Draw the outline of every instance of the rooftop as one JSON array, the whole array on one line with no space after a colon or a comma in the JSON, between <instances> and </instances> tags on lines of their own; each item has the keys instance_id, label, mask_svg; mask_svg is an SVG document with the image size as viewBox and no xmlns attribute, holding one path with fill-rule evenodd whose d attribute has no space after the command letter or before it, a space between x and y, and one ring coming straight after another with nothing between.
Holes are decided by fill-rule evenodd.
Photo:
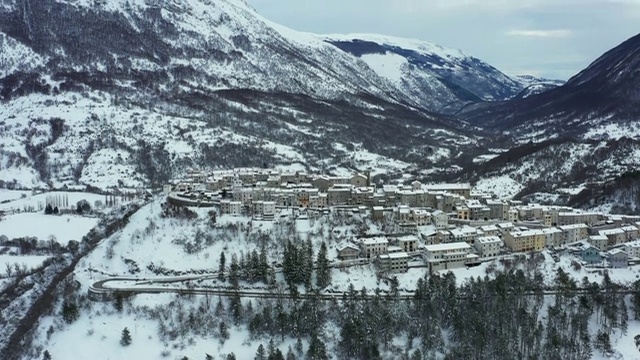
<instances>
[{"instance_id":1,"label":"rooftop","mask_svg":"<svg viewBox=\"0 0 640 360\"><path fill-rule=\"evenodd\" d=\"M472 248L471 247L468 243L464 242L459 242L455 243L439 244L431 245L427 245L424 247L426 251L432 252L441 251L464 250L469 250Z\"/></svg>"},{"instance_id":2,"label":"rooftop","mask_svg":"<svg viewBox=\"0 0 640 360\"><path fill-rule=\"evenodd\" d=\"M483 244L501 243L502 241L499 237L495 236L487 236L485 237L480 237L476 239L476 242Z\"/></svg>"}]
</instances>

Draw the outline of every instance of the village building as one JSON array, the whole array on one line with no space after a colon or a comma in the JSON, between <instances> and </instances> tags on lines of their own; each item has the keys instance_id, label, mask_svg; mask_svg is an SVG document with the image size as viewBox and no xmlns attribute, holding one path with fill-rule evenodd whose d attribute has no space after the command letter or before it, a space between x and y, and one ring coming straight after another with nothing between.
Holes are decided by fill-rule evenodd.
<instances>
[{"instance_id":1,"label":"village building","mask_svg":"<svg viewBox=\"0 0 640 360\"><path fill-rule=\"evenodd\" d=\"M471 246L465 242L455 243L431 245L424 246L423 260L428 264L429 271L431 272L439 270L450 269L464 267L469 260L469 256L471 251Z\"/></svg>"},{"instance_id":2,"label":"village building","mask_svg":"<svg viewBox=\"0 0 640 360\"><path fill-rule=\"evenodd\" d=\"M503 238L506 246L513 251L517 252L540 251L544 249L546 237L544 233L540 230L528 230L524 231L514 231L505 233Z\"/></svg>"},{"instance_id":3,"label":"village building","mask_svg":"<svg viewBox=\"0 0 640 360\"><path fill-rule=\"evenodd\" d=\"M608 240L607 236L601 235L593 235L589 236L588 241L591 245L597 248L601 251L606 251L608 247Z\"/></svg>"},{"instance_id":4,"label":"village building","mask_svg":"<svg viewBox=\"0 0 640 360\"><path fill-rule=\"evenodd\" d=\"M373 259L379 255L388 253L389 244L387 238L376 237L374 238L365 238L360 241L361 251L362 255L367 259Z\"/></svg>"},{"instance_id":5,"label":"village building","mask_svg":"<svg viewBox=\"0 0 640 360\"><path fill-rule=\"evenodd\" d=\"M583 240L587 239L589 235L588 232L588 225L581 223L577 223L579 224L563 225L558 227L562 232L562 236L561 245L572 243Z\"/></svg>"},{"instance_id":6,"label":"village building","mask_svg":"<svg viewBox=\"0 0 640 360\"><path fill-rule=\"evenodd\" d=\"M397 243L399 247L401 247L403 252L405 252L409 253L414 252L418 250L419 239L417 236L413 235L407 235L409 236L404 236L397 238Z\"/></svg>"},{"instance_id":7,"label":"village building","mask_svg":"<svg viewBox=\"0 0 640 360\"><path fill-rule=\"evenodd\" d=\"M606 253L606 258L608 262L610 268L624 268L628 267L628 254L624 250L616 248L611 250Z\"/></svg>"},{"instance_id":8,"label":"village building","mask_svg":"<svg viewBox=\"0 0 640 360\"><path fill-rule=\"evenodd\" d=\"M493 257L499 255L503 242L499 237L495 236L485 236L477 238L474 245L480 257Z\"/></svg>"},{"instance_id":9,"label":"village building","mask_svg":"<svg viewBox=\"0 0 640 360\"><path fill-rule=\"evenodd\" d=\"M378 255L378 265L381 270L390 273L403 272L407 271L408 267L409 255L405 252L396 252L392 253Z\"/></svg>"},{"instance_id":10,"label":"village building","mask_svg":"<svg viewBox=\"0 0 640 360\"><path fill-rule=\"evenodd\" d=\"M338 259L343 261L348 260L354 260L358 258L360 253L360 248L353 244L351 244L347 243L349 244L344 244L340 245L337 247Z\"/></svg>"}]
</instances>

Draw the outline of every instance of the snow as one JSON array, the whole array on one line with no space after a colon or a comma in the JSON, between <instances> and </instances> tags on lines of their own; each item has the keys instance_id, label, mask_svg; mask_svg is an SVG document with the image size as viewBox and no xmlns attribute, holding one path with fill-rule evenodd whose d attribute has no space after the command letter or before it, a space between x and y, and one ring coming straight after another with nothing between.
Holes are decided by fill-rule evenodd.
<instances>
[{"instance_id":1,"label":"snow","mask_svg":"<svg viewBox=\"0 0 640 360\"><path fill-rule=\"evenodd\" d=\"M80 192L58 191L60 192L49 192L32 195L32 192L20 192L28 195L27 197L18 199L4 204L0 204L0 210L9 210L22 211L28 208L32 208L37 211L44 210L47 203L47 198L50 197L63 199L64 198L68 199L69 208L75 209L77 202L81 200L87 200L93 208L95 201L100 201L104 202L106 196L92 193Z\"/></svg>"},{"instance_id":2,"label":"snow","mask_svg":"<svg viewBox=\"0 0 640 360\"><path fill-rule=\"evenodd\" d=\"M27 196L31 194L31 191L20 191L14 190L0 189L0 203L7 203L14 200L19 199L23 196Z\"/></svg>"},{"instance_id":3,"label":"snow","mask_svg":"<svg viewBox=\"0 0 640 360\"><path fill-rule=\"evenodd\" d=\"M442 46L427 41L415 39L402 38L384 35L360 33L354 33L350 34L332 34L322 35L326 39L336 41L346 41L361 40L399 47L405 49L423 53L428 53L438 55L442 57L453 58L464 58L469 56L460 50L442 47Z\"/></svg>"},{"instance_id":4,"label":"snow","mask_svg":"<svg viewBox=\"0 0 640 360\"><path fill-rule=\"evenodd\" d=\"M0 222L0 235L5 235L10 239L29 236L36 237L41 240L47 240L50 236L54 236L60 244L65 245L71 240L80 241L100 220L96 218L83 217L76 215L46 215L43 213L17 213L17 214L6 216L4 220Z\"/></svg>"},{"instance_id":5,"label":"snow","mask_svg":"<svg viewBox=\"0 0 640 360\"><path fill-rule=\"evenodd\" d=\"M386 78L396 84L401 83L404 77L403 68L404 66L408 66L408 62L406 58L400 55L389 53L383 54L366 54L360 57L364 61L380 76Z\"/></svg>"},{"instance_id":6,"label":"snow","mask_svg":"<svg viewBox=\"0 0 640 360\"><path fill-rule=\"evenodd\" d=\"M636 122L631 122L627 123L614 123L606 124L591 128L583 135L583 139L595 139L602 140L600 139L618 140L623 137L631 138L636 140L640 138L640 123Z\"/></svg>"},{"instance_id":7,"label":"snow","mask_svg":"<svg viewBox=\"0 0 640 360\"><path fill-rule=\"evenodd\" d=\"M47 256L33 255L20 256L22 255L0 255L0 277L7 275L7 266L13 266L16 264L21 267L25 266L29 270L39 266L46 260L51 257Z\"/></svg>"},{"instance_id":8,"label":"snow","mask_svg":"<svg viewBox=\"0 0 640 360\"><path fill-rule=\"evenodd\" d=\"M523 189L525 187L507 175L503 175L499 176L495 176L481 179L474 186L474 190L482 192L494 194L500 199L510 199Z\"/></svg>"}]
</instances>

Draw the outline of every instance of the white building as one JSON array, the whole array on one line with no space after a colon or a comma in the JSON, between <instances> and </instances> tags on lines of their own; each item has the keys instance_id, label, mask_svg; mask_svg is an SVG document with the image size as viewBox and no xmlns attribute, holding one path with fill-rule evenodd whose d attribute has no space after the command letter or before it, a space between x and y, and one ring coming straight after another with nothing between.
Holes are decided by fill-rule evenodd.
<instances>
[{"instance_id":1,"label":"white building","mask_svg":"<svg viewBox=\"0 0 640 360\"><path fill-rule=\"evenodd\" d=\"M433 271L463 267L469 260L468 255L470 255L471 250L471 246L465 242L460 242L456 243L427 245L424 248L424 254L423 256L425 261L428 265L430 271Z\"/></svg>"},{"instance_id":2,"label":"white building","mask_svg":"<svg viewBox=\"0 0 640 360\"><path fill-rule=\"evenodd\" d=\"M387 254L389 245L387 238L376 237L374 238L370 238L362 239L360 243L363 256L368 259L373 259L381 254Z\"/></svg>"},{"instance_id":3,"label":"white building","mask_svg":"<svg viewBox=\"0 0 640 360\"><path fill-rule=\"evenodd\" d=\"M560 246L563 240L563 231L555 227L550 227L552 228L548 228L542 229L542 230L545 235L545 247L549 248L553 247L557 247Z\"/></svg>"},{"instance_id":4,"label":"white building","mask_svg":"<svg viewBox=\"0 0 640 360\"><path fill-rule=\"evenodd\" d=\"M478 253L482 257L493 257L498 255L502 246L502 241L499 237L495 236L484 236L476 239L476 241L474 245Z\"/></svg>"},{"instance_id":5,"label":"white building","mask_svg":"<svg viewBox=\"0 0 640 360\"><path fill-rule=\"evenodd\" d=\"M382 270L389 272L403 272L407 270L408 266L409 255L405 252L394 252L396 253L383 254L379 255L378 258L379 265Z\"/></svg>"},{"instance_id":6,"label":"white building","mask_svg":"<svg viewBox=\"0 0 640 360\"><path fill-rule=\"evenodd\" d=\"M226 214L234 216L237 216L242 214L242 203L239 201L231 201L226 199L220 201L220 210L221 214Z\"/></svg>"},{"instance_id":7,"label":"white building","mask_svg":"<svg viewBox=\"0 0 640 360\"><path fill-rule=\"evenodd\" d=\"M601 235L591 235L588 240L589 243L593 246L601 251L606 251L608 247L608 240L607 236Z\"/></svg>"},{"instance_id":8,"label":"white building","mask_svg":"<svg viewBox=\"0 0 640 360\"><path fill-rule=\"evenodd\" d=\"M559 245L562 245L584 240L588 238L588 225L581 223L576 224L565 225L557 227L562 231L562 243Z\"/></svg>"},{"instance_id":9,"label":"white building","mask_svg":"<svg viewBox=\"0 0 640 360\"><path fill-rule=\"evenodd\" d=\"M438 211L433 212L431 216L433 223L435 226L437 230L441 230L449 228L448 227L448 220L449 218L447 214L442 211L438 210Z\"/></svg>"}]
</instances>

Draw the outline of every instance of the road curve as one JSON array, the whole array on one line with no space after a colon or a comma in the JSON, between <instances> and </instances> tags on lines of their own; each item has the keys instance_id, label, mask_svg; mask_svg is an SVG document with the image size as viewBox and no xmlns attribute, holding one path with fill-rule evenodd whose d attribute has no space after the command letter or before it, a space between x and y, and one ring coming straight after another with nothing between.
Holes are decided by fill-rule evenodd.
<instances>
[{"instance_id":1,"label":"road curve","mask_svg":"<svg viewBox=\"0 0 640 360\"><path fill-rule=\"evenodd\" d=\"M215 275L207 274L174 277L152 278L114 277L101 280L91 285L88 291L90 300L99 301L105 301L111 299L114 294L125 294L129 295L171 293L186 295L207 295L229 297L238 296L244 298L285 299L315 299L327 301L339 300L344 296L348 295L348 292L332 292L292 294L281 289L263 290L211 288L199 288L191 286L173 287L154 286L154 284L164 284L195 280L212 279ZM594 290L586 288L577 288L569 291L556 288L547 288L542 291L536 290L518 291L519 296L552 296L566 294L574 295L589 294ZM415 295L413 291L403 291L396 294L381 293L381 297L405 301L413 300ZM363 294L356 290L356 300L373 299L376 295L372 293ZM107 283L116 282L133 282L132 286L105 286ZM613 291L620 294L635 294L635 291L625 287ZM496 293L495 296L504 296ZM604 292L603 288L598 292Z\"/></svg>"}]
</instances>

